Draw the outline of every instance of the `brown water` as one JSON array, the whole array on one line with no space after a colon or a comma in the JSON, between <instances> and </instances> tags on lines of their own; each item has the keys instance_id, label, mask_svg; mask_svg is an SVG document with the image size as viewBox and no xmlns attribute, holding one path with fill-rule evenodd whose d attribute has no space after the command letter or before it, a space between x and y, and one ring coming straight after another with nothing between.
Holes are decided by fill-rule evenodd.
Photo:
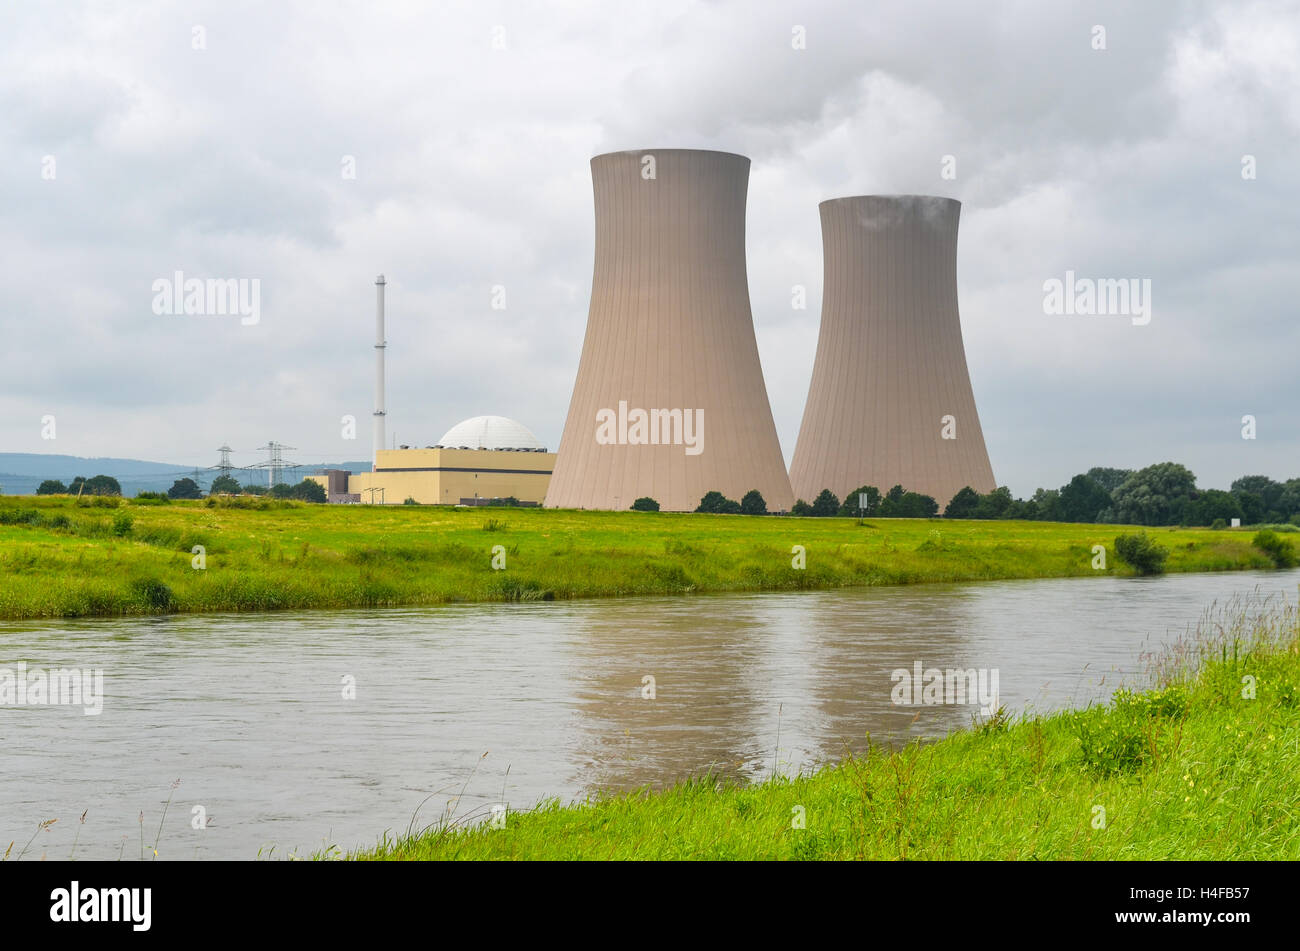
<instances>
[{"instance_id":1,"label":"brown water","mask_svg":"<svg viewBox=\"0 0 1300 951\"><path fill-rule=\"evenodd\" d=\"M1293 598L1300 573L1252 572L1137 579L1080 579L773 594L440 607L428 609L0 623L0 666L104 668L104 707L97 717L70 706L0 706L0 850L14 839L14 855L37 833L24 858L68 858L76 835L76 857L138 859L158 839L159 859L249 858L371 845L387 830L404 832L418 808L420 826L436 819L452 799L457 816L481 815L501 800L518 810L551 796L571 801L602 789L659 785L713 768L747 778L811 769L875 738L938 737L972 721L977 705L899 706L891 701L892 670L924 666L998 669L1001 704L1014 711L1082 706L1144 676L1141 653L1183 635L1210 604L1254 589ZM213 820L205 830L191 827L196 805ZM345 677L355 678L356 699L343 698ZM655 698L642 697L645 676L654 677ZM174 797L158 833L168 793Z\"/></svg>"}]
</instances>

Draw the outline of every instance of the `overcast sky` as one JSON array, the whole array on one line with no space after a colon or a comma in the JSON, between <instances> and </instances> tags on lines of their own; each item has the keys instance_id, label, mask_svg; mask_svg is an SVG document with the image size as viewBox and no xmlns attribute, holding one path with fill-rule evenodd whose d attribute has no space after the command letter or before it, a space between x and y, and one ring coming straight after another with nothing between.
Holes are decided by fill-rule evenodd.
<instances>
[{"instance_id":1,"label":"overcast sky","mask_svg":"<svg viewBox=\"0 0 1300 951\"><path fill-rule=\"evenodd\" d=\"M751 303L769 395L787 461L793 453L816 348L822 280L818 201L871 192L943 194L963 201L957 260L961 314L971 378L996 478L1021 496L1095 465L1134 467L1169 459L1189 464L1203 486L1223 486L1242 473L1300 477L1300 332L1295 293L1300 255L1300 11L1295 3L689 3L220 3L3 4L0 18L0 451L112 455L209 466L223 442L247 465L269 439L298 448L286 456L304 461L369 458L375 274L388 276L388 429L401 443L430 444L461 418L484 413L515 417L557 447L580 354L591 284L593 221L589 157L616 149L695 147L739 152L751 158L747 238ZM1152 320L1045 315L1043 283L1070 270L1082 277L1151 279ZM153 282L180 270L188 277L260 280L260 319L155 315ZM357 416L357 440L341 439L342 415ZM808 286L808 309L791 308L794 284ZM1257 417L1257 439L1241 438L1245 414ZM55 416L57 439L42 439L44 415ZM493 285L505 287L506 309L492 309ZM955 159L956 179L942 178L944 155ZM1256 178L1243 177L1243 156L1254 156Z\"/></svg>"}]
</instances>

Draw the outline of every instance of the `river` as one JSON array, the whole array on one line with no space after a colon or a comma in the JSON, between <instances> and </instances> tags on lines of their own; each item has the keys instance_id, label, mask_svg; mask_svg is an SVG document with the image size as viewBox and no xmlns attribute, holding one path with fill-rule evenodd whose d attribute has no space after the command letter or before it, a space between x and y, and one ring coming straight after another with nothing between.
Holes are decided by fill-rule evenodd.
<instances>
[{"instance_id":1,"label":"river","mask_svg":"<svg viewBox=\"0 0 1300 951\"><path fill-rule=\"evenodd\" d=\"M501 801L518 810L549 796L571 801L602 790L657 786L713 769L747 779L807 770L863 746L868 732L879 741L939 736L970 723L980 703L898 706L893 671L935 667L997 671L999 703L1016 712L1081 706L1108 697L1118 685L1145 683L1143 653L1184 636L1210 605L1254 590L1294 600L1300 572L1240 572L1157 577L1019 581L806 592L294 613L0 622L0 669L103 669L103 706L98 716L69 705L0 706L0 851L13 839L12 858L152 858L155 838L159 860L307 856L320 849L372 846L383 833L432 822L448 808L459 817L481 816Z\"/></svg>"}]
</instances>

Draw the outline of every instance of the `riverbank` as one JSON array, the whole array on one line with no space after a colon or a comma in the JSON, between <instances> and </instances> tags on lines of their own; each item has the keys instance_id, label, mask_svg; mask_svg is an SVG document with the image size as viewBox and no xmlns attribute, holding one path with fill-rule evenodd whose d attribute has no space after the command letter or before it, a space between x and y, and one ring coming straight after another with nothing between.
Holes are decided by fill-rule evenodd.
<instances>
[{"instance_id":1,"label":"riverbank","mask_svg":"<svg viewBox=\"0 0 1300 951\"><path fill-rule=\"evenodd\" d=\"M506 812L499 826L445 823L347 857L360 860L528 859L742 859L1283 860L1300 858L1300 628L1294 608L1269 603L1248 612L1235 607L1207 617L1196 636L1154 661L1154 690L1135 695L1120 691L1109 706L1014 721L1001 714L937 742L892 750L880 746L809 776L781 778L751 787L723 786L706 777L657 794L637 793L567 807L553 801L528 812Z\"/></svg>"},{"instance_id":2,"label":"riverbank","mask_svg":"<svg viewBox=\"0 0 1300 951\"><path fill-rule=\"evenodd\" d=\"M1115 535L1135 530L1113 525L925 519L837 519L523 509L464 509L410 506L331 506L267 501L253 508L201 502L89 504L64 497L0 497L0 618L14 619L186 612L256 611L753 591L1131 574L1112 552ZM1267 569L1273 562L1252 544L1250 530L1153 528L1146 530L1169 550L1169 572ZM1107 547L1105 568L1094 568L1094 544Z\"/></svg>"}]
</instances>

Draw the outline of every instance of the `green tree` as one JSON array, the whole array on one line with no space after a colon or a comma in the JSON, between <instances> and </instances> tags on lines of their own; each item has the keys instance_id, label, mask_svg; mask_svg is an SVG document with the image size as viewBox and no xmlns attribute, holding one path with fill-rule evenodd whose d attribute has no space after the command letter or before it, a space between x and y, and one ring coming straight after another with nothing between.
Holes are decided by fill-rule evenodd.
<instances>
[{"instance_id":1,"label":"green tree","mask_svg":"<svg viewBox=\"0 0 1300 951\"><path fill-rule=\"evenodd\" d=\"M1286 490L1287 486L1262 475L1253 475L1239 478L1230 485L1230 492L1235 495L1253 494L1258 497L1262 505L1261 519L1284 520L1287 513L1282 512L1282 498Z\"/></svg>"},{"instance_id":2,"label":"green tree","mask_svg":"<svg viewBox=\"0 0 1300 951\"><path fill-rule=\"evenodd\" d=\"M1122 484L1127 478L1133 474L1133 470L1126 469L1095 467L1087 471L1086 476L1101 485L1109 494Z\"/></svg>"},{"instance_id":3,"label":"green tree","mask_svg":"<svg viewBox=\"0 0 1300 951\"><path fill-rule=\"evenodd\" d=\"M812 504L812 515L816 517L831 517L836 515L840 506L839 499L828 489L823 489L814 500Z\"/></svg>"},{"instance_id":4,"label":"green tree","mask_svg":"<svg viewBox=\"0 0 1300 951\"><path fill-rule=\"evenodd\" d=\"M980 495L972 488L966 485L955 494L946 507L943 514L945 518L963 519L972 518L977 510L980 502Z\"/></svg>"},{"instance_id":5,"label":"green tree","mask_svg":"<svg viewBox=\"0 0 1300 951\"><path fill-rule=\"evenodd\" d=\"M904 493L898 504L899 517L920 518L932 517L938 514L939 508L937 501L931 496L910 491Z\"/></svg>"},{"instance_id":6,"label":"green tree","mask_svg":"<svg viewBox=\"0 0 1300 951\"><path fill-rule=\"evenodd\" d=\"M660 504L654 499L650 497L642 497L635 500L631 507L632 511L653 512L660 511Z\"/></svg>"},{"instance_id":7,"label":"green tree","mask_svg":"<svg viewBox=\"0 0 1300 951\"><path fill-rule=\"evenodd\" d=\"M1031 499L1036 507L1032 517L1039 520L1048 521L1063 521L1063 517L1059 490L1038 488Z\"/></svg>"},{"instance_id":8,"label":"green tree","mask_svg":"<svg viewBox=\"0 0 1300 951\"><path fill-rule=\"evenodd\" d=\"M750 515L767 515L767 509L765 500L759 491L755 489L751 489L741 498L740 507L741 514Z\"/></svg>"},{"instance_id":9,"label":"green tree","mask_svg":"<svg viewBox=\"0 0 1300 951\"><path fill-rule=\"evenodd\" d=\"M1195 475L1184 466L1170 461L1146 467L1132 474L1111 494L1115 520L1120 523L1147 525L1165 525L1178 524L1195 488Z\"/></svg>"},{"instance_id":10,"label":"green tree","mask_svg":"<svg viewBox=\"0 0 1300 951\"><path fill-rule=\"evenodd\" d=\"M37 495L66 494L69 490L61 481L48 479L41 482L36 491Z\"/></svg>"},{"instance_id":11,"label":"green tree","mask_svg":"<svg viewBox=\"0 0 1300 951\"><path fill-rule=\"evenodd\" d=\"M1101 483L1087 474L1078 474L1071 479L1070 483L1062 487L1059 494L1059 509L1061 520L1069 522L1088 523L1096 522L1101 511L1111 505L1111 492Z\"/></svg>"},{"instance_id":12,"label":"green tree","mask_svg":"<svg viewBox=\"0 0 1300 951\"><path fill-rule=\"evenodd\" d=\"M226 475L220 475L213 480L209 490L209 495L224 494L238 495L241 491L241 488L237 480L230 476Z\"/></svg>"},{"instance_id":13,"label":"green tree","mask_svg":"<svg viewBox=\"0 0 1300 951\"><path fill-rule=\"evenodd\" d=\"M258 484L247 484L242 487L243 494L258 496L264 496L269 493L269 489L265 486Z\"/></svg>"},{"instance_id":14,"label":"green tree","mask_svg":"<svg viewBox=\"0 0 1300 951\"><path fill-rule=\"evenodd\" d=\"M812 506L802 499L797 499L793 505L791 511L791 516L808 517L812 516Z\"/></svg>"},{"instance_id":15,"label":"green tree","mask_svg":"<svg viewBox=\"0 0 1300 951\"><path fill-rule=\"evenodd\" d=\"M740 503L727 498L720 491L710 491L705 494L696 510L699 513L724 514L740 514Z\"/></svg>"},{"instance_id":16,"label":"green tree","mask_svg":"<svg viewBox=\"0 0 1300 951\"><path fill-rule=\"evenodd\" d=\"M1242 506L1239 499L1232 493L1217 489L1208 489L1198 493L1185 509L1183 523L1192 526L1201 526L1212 525L1216 522L1228 523L1232 518L1243 518Z\"/></svg>"},{"instance_id":17,"label":"green tree","mask_svg":"<svg viewBox=\"0 0 1300 951\"><path fill-rule=\"evenodd\" d=\"M120 496L122 493L120 484L116 478L102 474L85 481L84 493L89 494L107 496Z\"/></svg>"},{"instance_id":18,"label":"green tree","mask_svg":"<svg viewBox=\"0 0 1300 951\"><path fill-rule=\"evenodd\" d=\"M865 485L846 493L837 515L848 517L854 516L867 517L876 514L880 506L881 496L879 489L873 486ZM865 506L861 503L865 495Z\"/></svg>"},{"instance_id":19,"label":"green tree","mask_svg":"<svg viewBox=\"0 0 1300 951\"><path fill-rule=\"evenodd\" d=\"M270 494L273 498L282 499L291 499L294 495L294 488L291 484L285 483L276 483L270 489Z\"/></svg>"},{"instance_id":20,"label":"green tree","mask_svg":"<svg viewBox=\"0 0 1300 951\"><path fill-rule=\"evenodd\" d=\"M168 496L173 499L203 499L203 494L198 484L192 479L187 477L176 480L173 485L168 491Z\"/></svg>"},{"instance_id":21,"label":"green tree","mask_svg":"<svg viewBox=\"0 0 1300 951\"><path fill-rule=\"evenodd\" d=\"M292 492L293 498L303 501L318 503L326 503L328 499L325 487L319 482L312 479L304 479L293 487Z\"/></svg>"},{"instance_id":22,"label":"green tree","mask_svg":"<svg viewBox=\"0 0 1300 951\"><path fill-rule=\"evenodd\" d=\"M1003 486L994 489L991 493L980 496L974 517L981 519L996 519L1004 517L1014 500L1008 487Z\"/></svg>"}]
</instances>

